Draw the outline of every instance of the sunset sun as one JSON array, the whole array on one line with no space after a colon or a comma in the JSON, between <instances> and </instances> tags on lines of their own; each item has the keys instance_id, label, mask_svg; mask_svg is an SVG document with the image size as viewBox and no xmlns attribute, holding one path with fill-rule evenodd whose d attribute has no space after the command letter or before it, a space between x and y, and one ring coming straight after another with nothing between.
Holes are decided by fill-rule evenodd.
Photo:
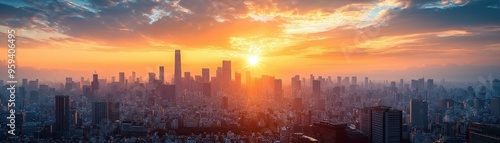
<instances>
[{"instance_id":1,"label":"sunset sun","mask_svg":"<svg viewBox=\"0 0 500 143\"><path fill-rule=\"evenodd\" d=\"M248 57L248 63L249 65L254 66L258 64L259 62L259 58L255 55L251 55L253 56Z\"/></svg>"}]
</instances>

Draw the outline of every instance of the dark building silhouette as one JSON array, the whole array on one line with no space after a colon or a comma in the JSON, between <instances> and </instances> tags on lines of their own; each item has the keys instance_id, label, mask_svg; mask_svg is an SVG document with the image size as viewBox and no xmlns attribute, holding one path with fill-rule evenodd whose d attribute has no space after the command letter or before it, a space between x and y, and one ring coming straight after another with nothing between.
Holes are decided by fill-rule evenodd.
<instances>
[{"instance_id":1,"label":"dark building silhouette","mask_svg":"<svg viewBox=\"0 0 500 143\"><path fill-rule=\"evenodd\" d=\"M318 80L314 80L312 81L312 85L313 97L317 98L316 97L320 96L321 90L320 81Z\"/></svg>"},{"instance_id":2,"label":"dark building silhouette","mask_svg":"<svg viewBox=\"0 0 500 143\"><path fill-rule=\"evenodd\" d=\"M232 79L231 66L231 61L225 61L227 60L223 61L222 62L222 76L223 86L228 87L230 84Z\"/></svg>"},{"instance_id":3,"label":"dark building silhouette","mask_svg":"<svg viewBox=\"0 0 500 143\"><path fill-rule=\"evenodd\" d=\"M372 107L371 112L371 142L374 143L400 143L402 140L402 111L393 109L389 108L391 107L378 106L376 107Z\"/></svg>"},{"instance_id":4,"label":"dark building silhouette","mask_svg":"<svg viewBox=\"0 0 500 143\"><path fill-rule=\"evenodd\" d=\"M119 85L121 88L125 87L125 73L123 72L119 72Z\"/></svg>"},{"instance_id":5,"label":"dark building silhouette","mask_svg":"<svg viewBox=\"0 0 500 143\"><path fill-rule=\"evenodd\" d=\"M499 143L500 141L500 126L498 125L489 125L476 123L472 123L468 125L467 135L466 136L469 143Z\"/></svg>"},{"instance_id":6,"label":"dark building silhouette","mask_svg":"<svg viewBox=\"0 0 500 143\"><path fill-rule=\"evenodd\" d=\"M92 88L92 92L95 93L99 90L99 87L98 74L96 73L93 74L93 79L91 83Z\"/></svg>"},{"instance_id":7,"label":"dark building silhouette","mask_svg":"<svg viewBox=\"0 0 500 143\"><path fill-rule=\"evenodd\" d=\"M55 127L55 132L56 138L65 137L69 137L69 131L71 114L70 109L70 101L69 96L63 95L56 95L55 98L55 116L56 114L55 120L56 118Z\"/></svg>"},{"instance_id":8,"label":"dark building silhouette","mask_svg":"<svg viewBox=\"0 0 500 143\"><path fill-rule=\"evenodd\" d=\"M159 82L160 84L164 84L164 67L163 66L159 66Z\"/></svg>"},{"instance_id":9,"label":"dark building silhouette","mask_svg":"<svg viewBox=\"0 0 500 143\"><path fill-rule=\"evenodd\" d=\"M202 82L209 82L210 80L210 72L209 68L202 68Z\"/></svg>"},{"instance_id":10,"label":"dark building silhouette","mask_svg":"<svg viewBox=\"0 0 500 143\"><path fill-rule=\"evenodd\" d=\"M306 134L316 139L320 142L337 143L345 143L348 141L348 137L346 132L347 124L341 124L337 123L325 122L321 121L323 122L317 122L313 123L311 131L311 133Z\"/></svg>"},{"instance_id":11,"label":"dark building silhouette","mask_svg":"<svg viewBox=\"0 0 500 143\"><path fill-rule=\"evenodd\" d=\"M421 129L426 129L428 125L428 116L427 118L428 112L428 106L427 101L423 100L413 99L410 102L410 122L413 127L417 127Z\"/></svg>"},{"instance_id":12,"label":"dark building silhouette","mask_svg":"<svg viewBox=\"0 0 500 143\"><path fill-rule=\"evenodd\" d=\"M182 72L181 67L181 51L179 50L175 50L175 61L174 78L174 84L178 86L181 85L182 77L181 77Z\"/></svg>"},{"instance_id":13,"label":"dark building silhouette","mask_svg":"<svg viewBox=\"0 0 500 143\"><path fill-rule=\"evenodd\" d=\"M104 123L109 121L108 110L108 103L106 102L101 101L97 102L92 102L92 124L96 125L97 124Z\"/></svg>"}]
</instances>

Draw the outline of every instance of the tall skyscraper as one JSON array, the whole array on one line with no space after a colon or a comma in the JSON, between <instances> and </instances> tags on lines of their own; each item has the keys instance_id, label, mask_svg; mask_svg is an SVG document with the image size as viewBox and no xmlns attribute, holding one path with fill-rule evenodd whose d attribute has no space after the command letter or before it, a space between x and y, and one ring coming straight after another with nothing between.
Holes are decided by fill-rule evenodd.
<instances>
[{"instance_id":1,"label":"tall skyscraper","mask_svg":"<svg viewBox=\"0 0 500 143\"><path fill-rule=\"evenodd\" d=\"M500 97L495 97L491 99L490 102L490 107L491 115L494 116L499 117L500 119Z\"/></svg>"},{"instance_id":2,"label":"tall skyscraper","mask_svg":"<svg viewBox=\"0 0 500 143\"><path fill-rule=\"evenodd\" d=\"M428 105L426 101L424 100L412 99L410 102L410 122L413 127L417 127L421 129L426 129L428 126L428 119L427 114L428 116Z\"/></svg>"},{"instance_id":3,"label":"tall skyscraper","mask_svg":"<svg viewBox=\"0 0 500 143\"><path fill-rule=\"evenodd\" d=\"M294 75L296 76L292 77L291 81L291 85L292 95L293 97L297 97L301 88L301 84L300 77L299 75Z\"/></svg>"},{"instance_id":4,"label":"tall skyscraper","mask_svg":"<svg viewBox=\"0 0 500 143\"><path fill-rule=\"evenodd\" d=\"M231 67L231 61L225 61L227 60L223 61L222 62L222 78L223 84L224 86L228 86L231 82L232 78Z\"/></svg>"},{"instance_id":5,"label":"tall skyscraper","mask_svg":"<svg viewBox=\"0 0 500 143\"><path fill-rule=\"evenodd\" d=\"M321 89L320 82L319 80L314 80L313 79L312 84L313 97L317 97L320 96Z\"/></svg>"},{"instance_id":6,"label":"tall skyscraper","mask_svg":"<svg viewBox=\"0 0 500 143\"><path fill-rule=\"evenodd\" d=\"M131 78L130 82L133 83L136 81L136 74L134 70L132 73L132 78L131 76L132 80Z\"/></svg>"},{"instance_id":7,"label":"tall skyscraper","mask_svg":"<svg viewBox=\"0 0 500 143\"><path fill-rule=\"evenodd\" d=\"M125 73L123 72L119 72L119 81L120 87L125 87Z\"/></svg>"},{"instance_id":8,"label":"tall skyscraper","mask_svg":"<svg viewBox=\"0 0 500 143\"><path fill-rule=\"evenodd\" d=\"M70 111L70 101L69 96L65 95L56 95L55 98L55 112L56 118L55 116L56 121L55 126L55 131L57 135L55 136L59 137L64 136L69 136L69 129L71 116Z\"/></svg>"},{"instance_id":9,"label":"tall skyscraper","mask_svg":"<svg viewBox=\"0 0 500 143\"><path fill-rule=\"evenodd\" d=\"M66 91L70 91L73 87L73 82L71 77L66 77L65 88Z\"/></svg>"},{"instance_id":10,"label":"tall skyscraper","mask_svg":"<svg viewBox=\"0 0 500 143\"><path fill-rule=\"evenodd\" d=\"M174 80L174 84L177 84L175 85L180 86L181 84L182 79L181 75L182 77L181 62L181 51L179 50L175 50L175 63Z\"/></svg>"},{"instance_id":11,"label":"tall skyscraper","mask_svg":"<svg viewBox=\"0 0 500 143\"><path fill-rule=\"evenodd\" d=\"M120 103L118 102L108 102L108 118L110 122L115 122L116 120L120 120Z\"/></svg>"},{"instance_id":12,"label":"tall skyscraper","mask_svg":"<svg viewBox=\"0 0 500 143\"><path fill-rule=\"evenodd\" d=\"M378 106L376 107L372 107L371 116L371 142L374 143L400 143L402 140L402 111L393 109L389 108L391 107Z\"/></svg>"},{"instance_id":13,"label":"tall skyscraper","mask_svg":"<svg viewBox=\"0 0 500 143\"><path fill-rule=\"evenodd\" d=\"M108 119L109 121L108 112L108 104L109 103L100 101L98 102L92 102L92 124L98 124L102 123L107 122Z\"/></svg>"},{"instance_id":14,"label":"tall skyscraper","mask_svg":"<svg viewBox=\"0 0 500 143\"><path fill-rule=\"evenodd\" d=\"M159 66L159 82L160 84L164 84L164 66Z\"/></svg>"},{"instance_id":15,"label":"tall skyscraper","mask_svg":"<svg viewBox=\"0 0 500 143\"><path fill-rule=\"evenodd\" d=\"M282 99L283 95L282 80L280 79L275 79L274 83L274 87L275 97L276 101L280 101Z\"/></svg>"},{"instance_id":16,"label":"tall skyscraper","mask_svg":"<svg viewBox=\"0 0 500 143\"><path fill-rule=\"evenodd\" d=\"M434 86L434 84L433 79L428 79L427 82L426 86L427 84L427 88L425 88L429 91L432 91Z\"/></svg>"},{"instance_id":17,"label":"tall skyscraper","mask_svg":"<svg viewBox=\"0 0 500 143\"><path fill-rule=\"evenodd\" d=\"M151 84L155 83L156 79L156 74L153 72L151 72L148 74L149 76L148 80L150 84Z\"/></svg>"},{"instance_id":18,"label":"tall skyscraper","mask_svg":"<svg viewBox=\"0 0 500 143\"><path fill-rule=\"evenodd\" d=\"M209 82L210 80L210 73L209 68L202 68L202 81L205 82Z\"/></svg>"},{"instance_id":19,"label":"tall skyscraper","mask_svg":"<svg viewBox=\"0 0 500 143\"><path fill-rule=\"evenodd\" d=\"M95 93L96 92L99 90L99 87L98 74L96 73L93 74L93 79L91 83L92 91L93 92Z\"/></svg>"}]
</instances>

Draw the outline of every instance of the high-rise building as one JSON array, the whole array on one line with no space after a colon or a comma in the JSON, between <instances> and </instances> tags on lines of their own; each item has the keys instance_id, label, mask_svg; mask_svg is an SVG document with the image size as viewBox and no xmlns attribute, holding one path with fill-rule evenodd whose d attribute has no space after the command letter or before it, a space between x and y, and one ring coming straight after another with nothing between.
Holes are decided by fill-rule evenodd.
<instances>
[{"instance_id":1,"label":"high-rise building","mask_svg":"<svg viewBox=\"0 0 500 143\"><path fill-rule=\"evenodd\" d=\"M428 125L428 116L427 118L428 112L428 106L427 101L423 100L413 99L410 102L410 122L413 127L417 127L421 129L427 129Z\"/></svg>"},{"instance_id":2,"label":"high-rise building","mask_svg":"<svg viewBox=\"0 0 500 143\"><path fill-rule=\"evenodd\" d=\"M156 74L153 72L151 72L148 74L149 76L148 80L150 84L151 84L155 83L156 79Z\"/></svg>"},{"instance_id":3,"label":"high-rise building","mask_svg":"<svg viewBox=\"0 0 500 143\"><path fill-rule=\"evenodd\" d=\"M353 85L357 85L357 77L356 76L352 76L351 79L352 80L351 84Z\"/></svg>"},{"instance_id":4,"label":"high-rise building","mask_svg":"<svg viewBox=\"0 0 500 143\"><path fill-rule=\"evenodd\" d=\"M426 89L430 91L432 91L434 86L433 79L428 79L427 82L426 86L427 84L427 88Z\"/></svg>"},{"instance_id":5,"label":"high-rise building","mask_svg":"<svg viewBox=\"0 0 500 143\"><path fill-rule=\"evenodd\" d=\"M159 82L160 84L164 84L164 66L159 66Z\"/></svg>"},{"instance_id":6,"label":"high-rise building","mask_svg":"<svg viewBox=\"0 0 500 143\"><path fill-rule=\"evenodd\" d=\"M299 75L294 75L296 76L292 77L291 81L292 95L293 97L297 97L301 88L301 84L300 77Z\"/></svg>"},{"instance_id":7,"label":"high-rise building","mask_svg":"<svg viewBox=\"0 0 500 143\"><path fill-rule=\"evenodd\" d=\"M231 61L225 61L227 60L223 61L222 62L222 78L223 84L224 86L228 86L231 82L232 78L231 67Z\"/></svg>"},{"instance_id":8,"label":"high-rise building","mask_svg":"<svg viewBox=\"0 0 500 143\"><path fill-rule=\"evenodd\" d=\"M278 101L280 101L282 99L283 95L282 80L280 79L275 79L274 84L275 99Z\"/></svg>"},{"instance_id":9,"label":"high-rise building","mask_svg":"<svg viewBox=\"0 0 500 143\"><path fill-rule=\"evenodd\" d=\"M120 87L125 87L125 73L123 72L119 72L119 83Z\"/></svg>"},{"instance_id":10,"label":"high-rise building","mask_svg":"<svg viewBox=\"0 0 500 143\"><path fill-rule=\"evenodd\" d=\"M55 131L57 135L57 137L66 136L66 137L69 136L70 118L71 120L70 107L70 101L69 96L65 95L56 95L55 98L55 112L56 118L55 116L56 121L55 126Z\"/></svg>"},{"instance_id":11,"label":"high-rise building","mask_svg":"<svg viewBox=\"0 0 500 143\"><path fill-rule=\"evenodd\" d=\"M28 79L24 78L22 80L22 86L24 87L28 87Z\"/></svg>"},{"instance_id":12,"label":"high-rise building","mask_svg":"<svg viewBox=\"0 0 500 143\"><path fill-rule=\"evenodd\" d=\"M118 102L108 102L108 117L110 122L115 122L116 120L120 120L120 103Z\"/></svg>"},{"instance_id":13,"label":"high-rise building","mask_svg":"<svg viewBox=\"0 0 500 143\"><path fill-rule=\"evenodd\" d=\"M495 97L491 99L490 103L490 107L491 115L493 116L500 117L500 97Z\"/></svg>"},{"instance_id":14,"label":"high-rise building","mask_svg":"<svg viewBox=\"0 0 500 143\"><path fill-rule=\"evenodd\" d=\"M109 121L108 107L108 103L106 102L98 101L100 102L92 102L92 124L95 124L93 125L104 123Z\"/></svg>"},{"instance_id":15,"label":"high-rise building","mask_svg":"<svg viewBox=\"0 0 500 143\"><path fill-rule=\"evenodd\" d=\"M368 77L365 77L364 82L364 86L367 87L369 83L369 81Z\"/></svg>"},{"instance_id":16,"label":"high-rise building","mask_svg":"<svg viewBox=\"0 0 500 143\"><path fill-rule=\"evenodd\" d=\"M314 80L313 79L312 84L313 97L317 97L320 96L321 89L320 82L319 80Z\"/></svg>"},{"instance_id":17,"label":"high-rise building","mask_svg":"<svg viewBox=\"0 0 500 143\"><path fill-rule=\"evenodd\" d=\"M360 129L363 134L369 137L371 136L371 131L370 133L371 125L371 108L369 107L364 107L361 109L360 118Z\"/></svg>"},{"instance_id":18,"label":"high-rise building","mask_svg":"<svg viewBox=\"0 0 500 143\"><path fill-rule=\"evenodd\" d=\"M389 108L391 107L378 106L376 107L372 107L371 114L371 142L374 143L400 143L402 140L402 111L393 109Z\"/></svg>"},{"instance_id":19,"label":"high-rise building","mask_svg":"<svg viewBox=\"0 0 500 143\"><path fill-rule=\"evenodd\" d=\"M71 77L66 77L65 88L66 91L70 91L73 87L73 82Z\"/></svg>"},{"instance_id":20,"label":"high-rise building","mask_svg":"<svg viewBox=\"0 0 500 143\"><path fill-rule=\"evenodd\" d=\"M132 74L130 82L133 83L136 81L136 74L134 70L132 73Z\"/></svg>"},{"instance_id":21,"label":"high-rise building","mask_svg":"<svg viewBox=\"0 0 500 143\"><path fill-rule=\"evenodd\" d=\"M175 64L174 79L174 83L175 85L179 86L182 84L180 83L182 79L181 74L182 74L181 65L181 51L179 50L175 50Z\"/></svg>"},{"instance_id":22,"label":"high-rise building","mask_svg":"<svg viewBox=\"0 0 500 143\"><path fill-rule=\"evenodd\" d=\"M98 74L96 73L93 74L93 79L91 83L92 88L92 92L94 92L94 93L98 91L99 89L99 87Z\"/></svg>"},{"instance_id":23,"label":"high-rise building","mask_svg":"<svg viewBox=\"0 0 500 143\"><path fill-rule=\"evenodd\" d=\"M202 68L202 81L205 82L205 83L210 81L210 73L209 68Z\"/></svg>"}]
</instances>

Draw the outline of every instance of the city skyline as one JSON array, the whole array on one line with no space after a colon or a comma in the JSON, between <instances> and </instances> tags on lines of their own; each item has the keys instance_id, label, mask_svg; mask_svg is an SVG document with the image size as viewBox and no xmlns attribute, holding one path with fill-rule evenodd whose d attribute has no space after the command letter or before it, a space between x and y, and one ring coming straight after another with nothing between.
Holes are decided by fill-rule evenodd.
<instances>
[{"instance_id":1,"label":"city skyline","mask_svg":"<svg viewBox=\"0 0 500 143\"><path fill-rule=\"evenodd\" d=\"M447 1L433 0L420 1L402 0L317 1L313 2L293 1L248 1L232 0L210 1L151 1L139 2L129 1L100 3L75 0L66 1L28 2L0 1L1 9L9 12L2 12L0 27L0 37L5 38L7 29L16 27L18 40L17 59L18 75L29 79L38 78L42 81L64 81L60 76L78 78L87 77L96 71L103 77L108 78L124 71L128 77L131 72L136 72L138 76L146 77L149 72L157 72L160 65L165 67L165 80L169 82L174 74L174 49L182 49L182 71L189 71L193 75L201 75L201 68L208 68L214 72L224 59L232 62L232 72L245 73L249 70L254 77L262 75L270 75L286 80L295 75L306 76L310 74L328 76L348 76L369 77L374 80L387 80L410 79L423 77L437 80L477 82L478 78L492 76L498 78L499 64L500 44L497 40L500 34L499 20L493 16L500 14L499 1L463 0L451 0ZM4 49L8 48L5 40L0 42L0 48ZM7 57L1 57L1 65L6 64ZM0 70L4 70L6 66L0 66Z\"/></svg>"}]
</instances>

